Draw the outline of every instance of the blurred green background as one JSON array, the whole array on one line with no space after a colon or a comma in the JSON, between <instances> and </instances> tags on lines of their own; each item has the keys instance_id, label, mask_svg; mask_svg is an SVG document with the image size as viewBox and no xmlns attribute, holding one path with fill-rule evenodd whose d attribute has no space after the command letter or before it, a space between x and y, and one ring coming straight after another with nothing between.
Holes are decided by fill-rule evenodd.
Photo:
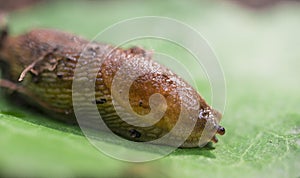
<instances>
[{"instance_id":1,"label":"blurred green background","mask_svg":"<svg viewBox=\"0 0 300 178\"><path fill-rule=\"evenodd\" d=\"M149 15L170 17L182 21L198 30L209 42L218 57L224 71L227 87L227 103L221 123L226 129L227 134L219 138L219 143L202 149L179 149L162 159L142 164L122 162L111 158L96 150L81 133L79 128L61 123L53 120L44 115L36 114L25 109L13 106L1 96L0 107L0 172L1 176L36 177L155 177L287 177L300 177L298 169L300 165L300 97L299 93L300 85L299 77L300 57L300 4L292 1L284 1L274 4L270 3L251 5L243 5L234 1L160 1L45 1L25 6L13 6L4 1L0 1L0 9L9 13L9 25L11 34L16 35L37 27L55 28L74 33L89 39L93 38L98 32L119 21L134 17ZM196 83L205 98L209 97L209 90L200 78Z\"/></svg>"}]
</instances>

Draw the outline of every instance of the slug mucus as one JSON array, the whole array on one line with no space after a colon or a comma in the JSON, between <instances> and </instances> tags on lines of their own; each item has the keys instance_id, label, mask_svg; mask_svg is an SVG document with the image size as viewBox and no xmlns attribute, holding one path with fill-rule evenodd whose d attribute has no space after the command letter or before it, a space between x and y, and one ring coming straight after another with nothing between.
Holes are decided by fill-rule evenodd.
<instances>
[{"instance_id":1,"label":"slug mucus","mask_svg":"<svg viewBox=\"0 0 300 178\"><path fill-rule=\"evenodd\" d=\"M190 135L181 146L182 148L193 147L198 147L198 142L206 123L213 123L217 134L223 135L226 131L223 127L218 125L221 118L221 114L206 103L206 102L189 84L172 72L151 59L151 56L147 55L145 50L137 47L127 49L117 48L104 44L94 43L95 58L87 60L96 60L101 58L103 62L101 68L99 69L95 84L96 100L91 102L96 105L102 118L107 126L115 133L120 136L129 140L140 142L144 142L156 139L166 134L173 128L177 121L180 109L180 98L177 91L183 86L189 89L188 94L194 96L200 104L198 110L197 120L193 129ZM0 79L0 86L13 97L24 101L57 118L67 122L76 123L72 102L72 82L76 65L82 51L89 42L89 41L68 33L55 30L45 29L36 29L22 35L14 37L8 36L7 29L2 23L0 35L0 59L2 71L2 79ZM134 60L157 67L165 73L148 73L134 81L129 92L129 99L131 107L135 112L142 115L150 112L149 97L155 93L159 93L165 97L168 106L164 115L158 122L151 126L147 127L141 127L133 126L120 119L113 107L111 92L112 80L123 62L132 61ZM180 132L175 132L172 138L175 139L180 136ZM214 135L209 141L218 142L216 136ZM109 56L105 56L105 51L113 49ZM163 144L172 146L173 139L168 142ZM124 105L124 112L128 109ZM185 118L186 122L189 122L189 118ZM95 69L100 67L95 66Z\"/></svg>"}]
</instances>

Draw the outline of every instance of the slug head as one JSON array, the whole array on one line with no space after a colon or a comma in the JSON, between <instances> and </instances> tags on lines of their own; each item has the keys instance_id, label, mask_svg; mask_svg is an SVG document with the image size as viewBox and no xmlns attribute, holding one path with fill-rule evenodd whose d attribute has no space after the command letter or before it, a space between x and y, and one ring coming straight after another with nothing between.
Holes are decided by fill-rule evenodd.
<instances>
[{"instance_id":1,"label":"slug head","mask_svg":"<svg viewBox=\"0 0 300 178\"><path fill-rule=\"evenodd\" d=\"M208 108L204 109L200 109L199 116L198 115L199 122L197 122L196 126L197 128L197 124L202 126L201 129L202 133L200 134L209 135L214 134L214 135L212 135L211 141L216 143L218 140L215 135L215 134L223 135L225 134L225 128L221 126L218 124L220 121L222 117L222 114L219 112L211 108ZM208 124L208 128L211 128L207 130L205 129L206 125L206 124ZM203 133L205 132L212 132L210 133Z\"/></svg>"}]
</instances>

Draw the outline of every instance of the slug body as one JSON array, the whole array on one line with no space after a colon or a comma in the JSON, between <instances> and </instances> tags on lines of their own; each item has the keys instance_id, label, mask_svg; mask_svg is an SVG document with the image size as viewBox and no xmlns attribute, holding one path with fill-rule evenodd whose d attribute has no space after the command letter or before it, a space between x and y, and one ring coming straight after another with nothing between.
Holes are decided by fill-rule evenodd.
<instances>
[{"instance_id":1,"label":"slug body","mask_svg":"<svg viewBox=\"0 0 300 178\"><path fill-rule=\"evenodd\" d=\"M175 74L151 59L151 56L145 50L136 47L128 49L115 48L109 45L96 43L88 44L90 42L79 37L63 32L52 30L38 29L20 36L12 37L3 34L0 40L0 57L3 76L0 86L16 94L18 100L24 100L31 104L52 115L67 122L76 122L72 99L72 85L75 67L80 68L84 77L90 79L89 71L97 71L97 76L95 82L95 100L90 102L96 105L102 118L105 123L112 131L120 136L130 140L142 142L153 140L161 137L170 132L178 120L181 109L183 106L188 111L193 104L187 99L188 104L181 106L182 102L180 91L182 91L185 98L196 98L198 104L194 110L198 113L196 118L188 112L183 114L184 120L183 124L188 124L193 121L195 124L189 136L180 147L199 147L199 140L206 123L210 123L215 131L211 137L206 139L206 143L210 141L218 142L214 134L217 133L223 135L225 132L224 128L218 125L221 118L221 114L210 107L200 95L187 83ZM121 119L115 109L113 101L115 100L122 112L125 113L135 112L138 118L149 113L151 109L150 97L157 92L165 98L165 102L156 104L161 108L165 108L165 112L160 120L154 124L146 127L134 126ZM128 66L128 70L132 70L136 71L143 70L143 74L134 80L129 90L129 104L125 101L121 92L112 93L113 79L123 64L133 64ZM172 133L172 139L162 144L171 145L175 140L181 136L181 130ZM87 69L85 64L78 62L79 58L90 64L98 60L102 62L100 67L91 65ZM88 46L87 51L93 54L93 58L81 52ZM147 122L141 118L140 122ZM147 70L151 68L156 70Z\"/></svg>"}]
</instances>

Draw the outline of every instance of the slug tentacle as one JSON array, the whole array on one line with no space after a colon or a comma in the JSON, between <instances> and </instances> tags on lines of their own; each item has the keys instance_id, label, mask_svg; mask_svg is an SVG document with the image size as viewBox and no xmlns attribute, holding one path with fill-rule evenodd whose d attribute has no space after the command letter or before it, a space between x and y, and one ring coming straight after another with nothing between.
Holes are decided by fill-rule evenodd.
<instances>
[{"instance_id":1,"label":"slug tentacle","mask_svg":"<svg viewBox=\"0 0 300 178\"><path fill-rule=\"evenodd\" d=\"M196 90L182 79L168 69L153 60L151 52L138 47L127 49L115 48L109 45L93 43L76 36L54 30L38 29L16 37L8 37L5 31L1 26L1 15L0 17L0 60L8 64L7 71L0 82L0 86L18 92L24 100L44 111L68 122L76 122L73 105L72 90L75 69L79 69L79 75L82 80L94 81L92 73L96 71L97 75L95 82L95 98L88 103L96 105L101 117L107 126L115 133L129 140L144 142L152 141L171 133L170 139L160 144L174 146L174 142L181 139L183 133L191 133L180 147L199 147L199 141L206 143L210 141L217 142L216 133L221 135L225 134L225 129L218 125L222 116L221 114L209 106ZM183 118L182 125L178 130L173 129L181 116ZM82 52L87 47L92 55ZM83 98L78 97L79 102L87 101ZM97 61L102 61L101 67L97 65ZM194 124L191 130L185 127ZM206 128L210 134L203 133ZM118 86L114 83L119 78ZM159 100L152 100L156 95ZM160 120L155 120L158 113ZM92 126L96 123L85 123ZM201 139L202 134L207 136ZM128 90L128 95L123 93ZM129 88L123 88L129 84Z\"/></svg>"},{"instance_id":2,"label":"slug tentacle","mask_svg":"<svg viewBox=\"0 0 300 178\"><path fill-rule=\"evenodd\" d=\"M223 135L225 134L225 128L221 126L219 126L217 132L218 134Z\"/></svg>"}]
</instances>

